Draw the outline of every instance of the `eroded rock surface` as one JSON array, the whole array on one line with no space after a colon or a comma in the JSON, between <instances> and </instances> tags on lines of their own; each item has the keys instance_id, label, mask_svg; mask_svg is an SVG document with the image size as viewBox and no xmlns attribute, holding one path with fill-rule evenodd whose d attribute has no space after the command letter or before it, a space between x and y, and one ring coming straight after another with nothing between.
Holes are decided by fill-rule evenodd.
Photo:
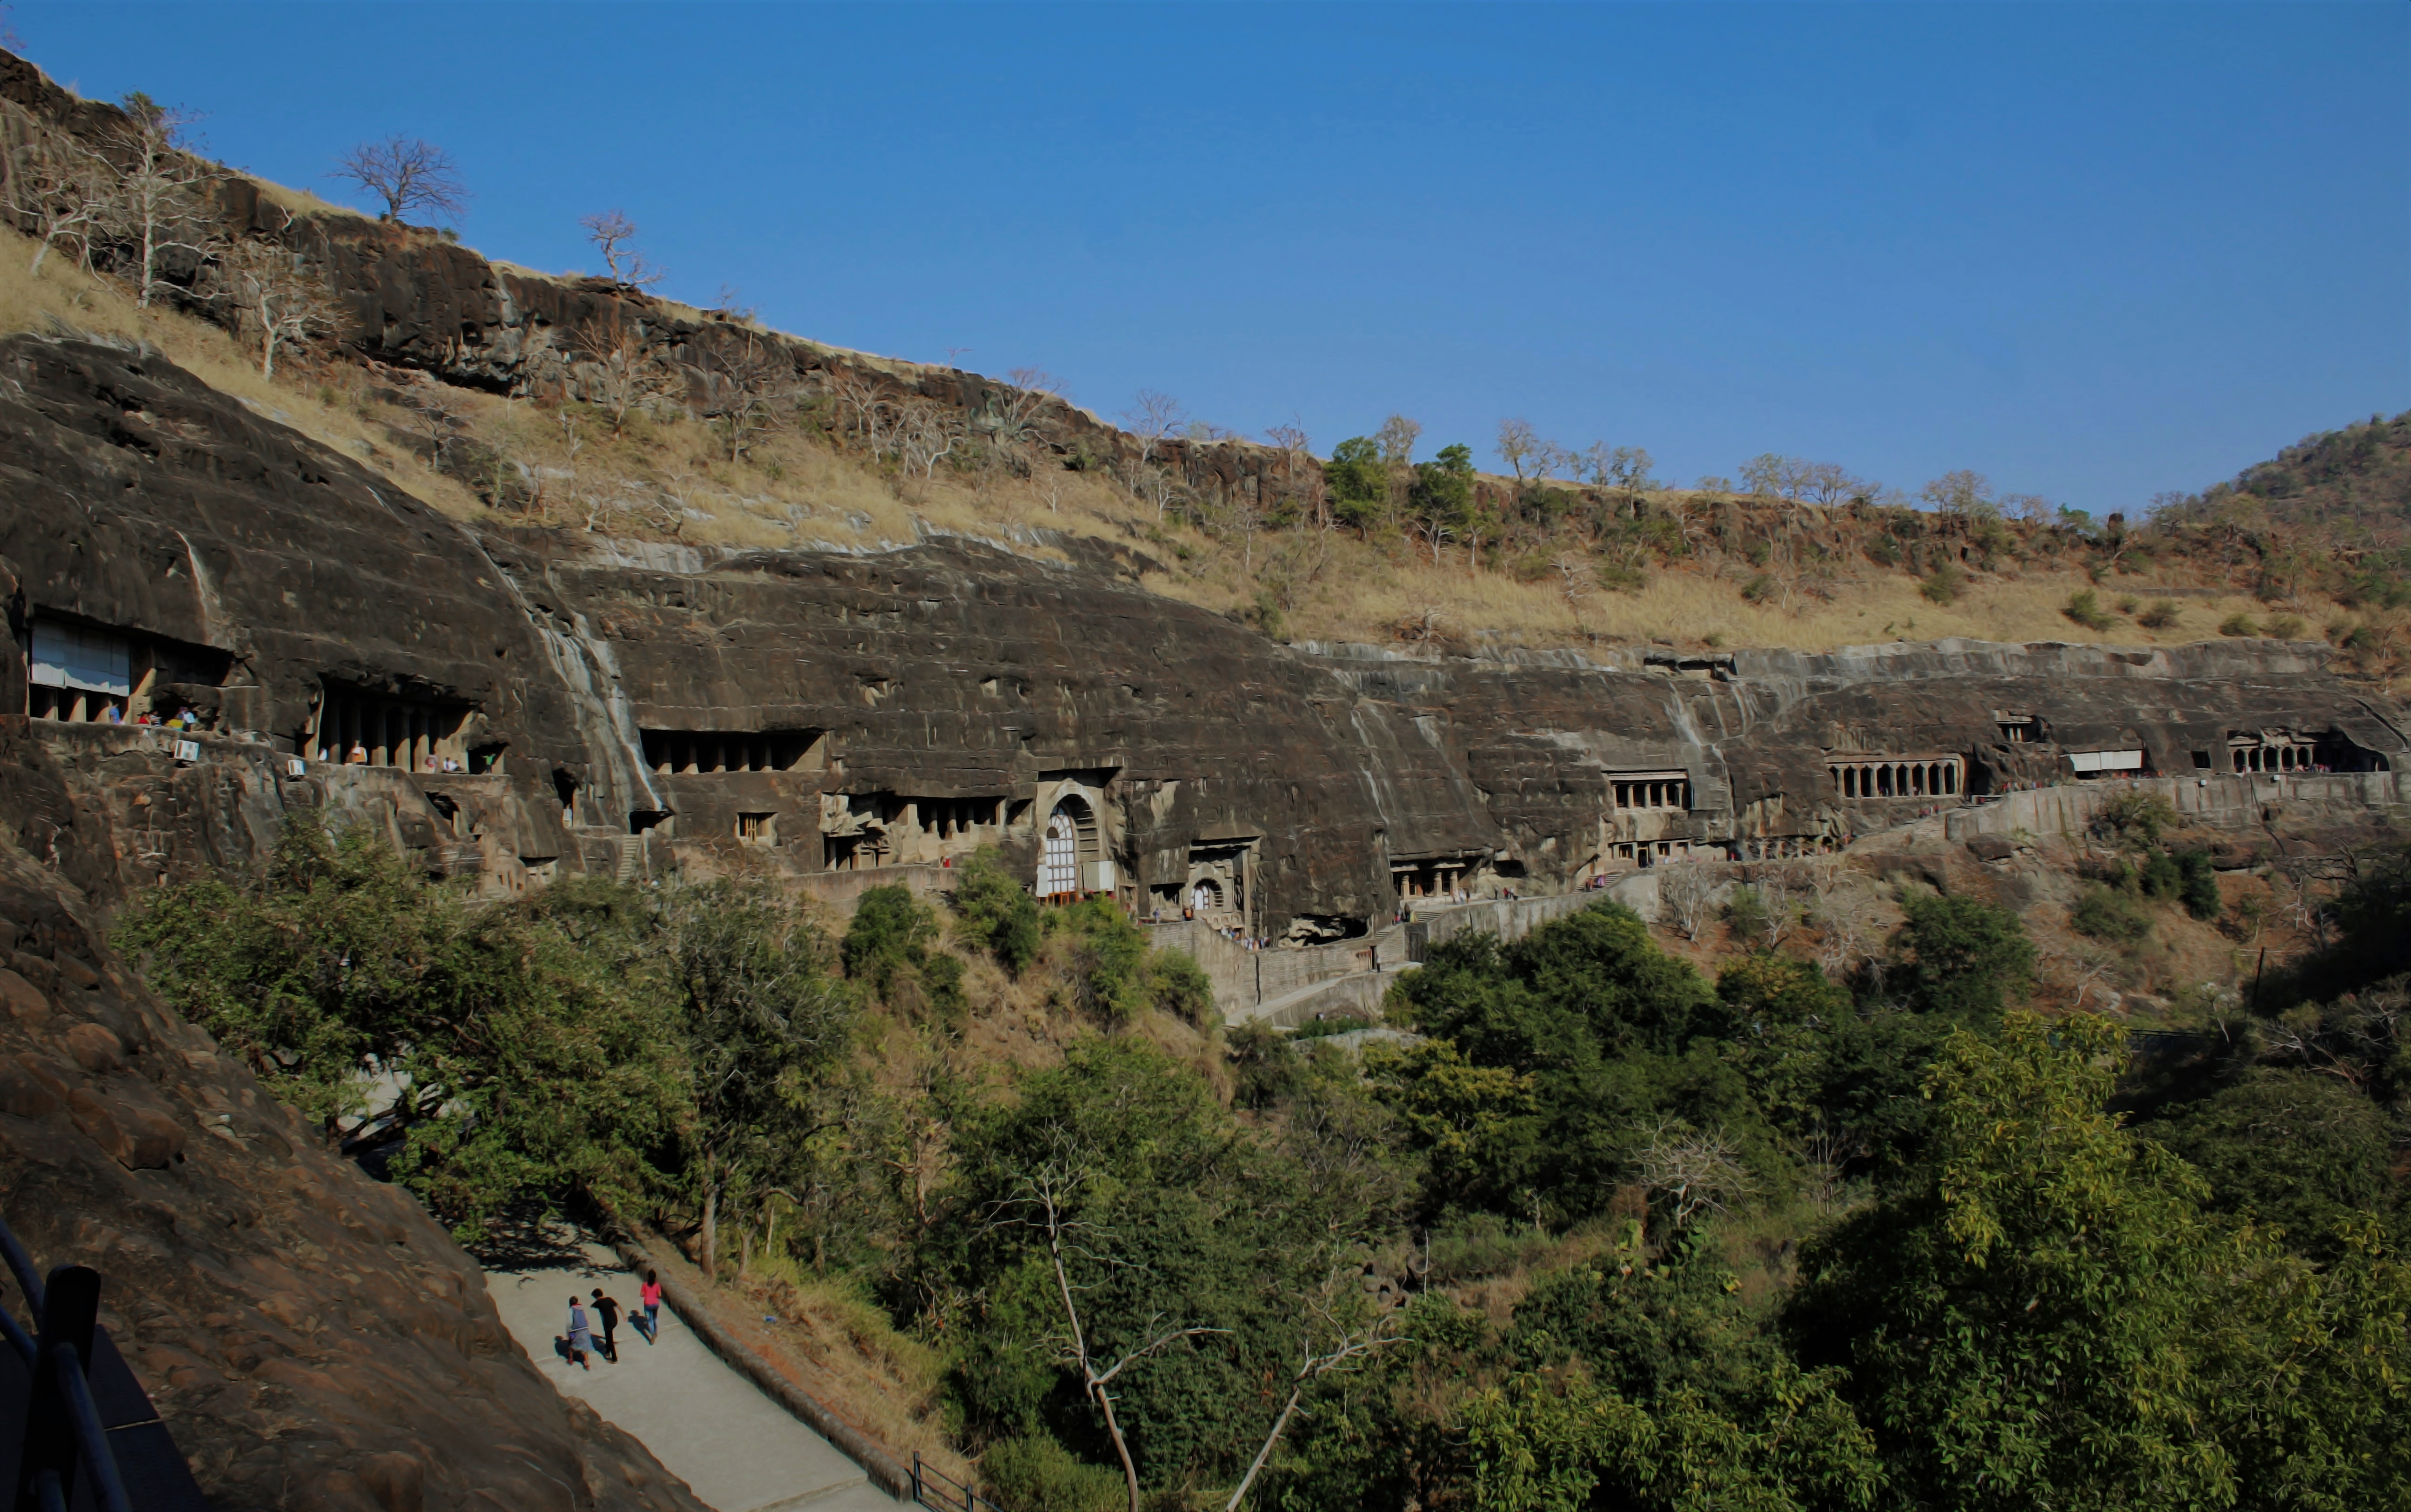
<instances>
[{"instance_id":1,"label":"eroded rock surface","mask_svg":"<svg viewBox=\"0 0 2411 1512\"><path fill-rule=\"evenodd\" d=\"M0 342L0 560L21 644L50 622L124 647L143 679L127 706L196 707L214 730L187 749L153 732L48 719L0 732L26 771L52 774L0 806L18 841L102 900L162 878L242 866L297 807L372 820L441 872L476 872L507 888L562 871L765 865L792 875L944 862L993 843L1043 892L1113 892L1138 911L1190 909L1255 934L1324 939L1383 921L1401 896L1450 886L1551 891L1668 857L1781 855L1828 850L1940 805L2100 768L2249 782L2269 772L2395 771L2407 752L2398 710L2330 676L2321 647L2234 641L2156 649L1949 642L1829 653L1415 656L1366 647L1289 647L1110 574L954 540L878 555L634 548L586 535L482 534L422 506L365 470L212 391L153 354L22 335Z\"/></svg>"}]
</instances>

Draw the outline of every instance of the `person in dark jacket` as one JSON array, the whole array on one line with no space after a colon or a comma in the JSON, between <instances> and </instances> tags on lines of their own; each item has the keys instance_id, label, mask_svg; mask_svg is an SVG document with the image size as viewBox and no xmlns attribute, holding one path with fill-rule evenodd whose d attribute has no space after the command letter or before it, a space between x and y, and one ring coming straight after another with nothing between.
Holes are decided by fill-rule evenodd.
<instances>
[{"instance_id":1,"label":"person in dark jacket","mask_svg":"<svg viewBox=\"0 0 2411 1512\"><path fill-rule=\"evenodd\" d=\"M614 1298L608 1297L598 1287L592 1290L593 1312L600 1317L602 1328L601 1354L608 1361L617 1364L615 1331L622 1308Z\"/></svg>"}]
</instances>

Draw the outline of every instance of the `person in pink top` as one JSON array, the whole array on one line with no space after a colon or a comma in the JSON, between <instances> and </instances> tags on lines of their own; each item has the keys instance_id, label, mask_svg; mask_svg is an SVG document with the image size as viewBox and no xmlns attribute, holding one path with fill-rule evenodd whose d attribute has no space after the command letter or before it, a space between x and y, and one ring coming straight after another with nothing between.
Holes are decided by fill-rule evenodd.
<instances>
[{"instance_id":1,"label":"person in pink top","mask_svg":"<svg viewBox=\"0 0 2411 1512\"><path fill-rule=\"evenodd\" d=\"M655 1271L649 1270L640 1287L640 1297L643 1317L638 1326L649 1345L654 1343L658 1332L658 1315L662 1301L662 1289ZM639 1321L632 1316L631 1322Z\"/></svg>"}]
</instances>

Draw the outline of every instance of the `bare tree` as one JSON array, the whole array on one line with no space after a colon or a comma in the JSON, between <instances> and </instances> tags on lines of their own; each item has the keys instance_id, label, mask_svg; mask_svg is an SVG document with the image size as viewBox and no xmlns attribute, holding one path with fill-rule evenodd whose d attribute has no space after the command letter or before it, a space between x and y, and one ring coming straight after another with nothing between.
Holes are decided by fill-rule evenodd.
<instances>
[{"instance_id":1,"label":"bare tree","mask_svg":"<svg viewBox=\"0 0 2411 1512\"><path fill-rule=\"evenodd\" d=\"M1325 491L1322 468L1314 464L1309 436L1299 420L1272 427L1265 431L1265 440L1279 451L1282 464L1282 493L1286 497L1303 496L1305 507L1300 516L1301 521L1310 521L1321 528L1329 528L1330 521L1325 503ZM1305 482L1301 491L1299 478L1303 472Z\"/></svg>"},{"instance_id":2,"label":"bare tree","mask_svg":"<svg viewBox=\"0 0 2411 1512\"><path fill-rule=\"evenodd\" d=\"M282 346L335 329L338 310L325 281L295 253L275 243L239 241L221 254L214 276L234 306L243 333L259 342L262 376L273 379L277 353Z\"/></svg>"},{"instance_id":3,"label":"bare tree","mask_svg":"<svg viewBox=\"0 0 2411 1512\"><path fill-rule=\"evenodd\" d=\"M448 461L450 445L462 423L453 401L431 379L413 387L403 401L412 420L412 431L428 443L430 465L440 472Z\"/></svg>"},{"instance_id":4,"label":"bare tree","mask_svg":"<svg viewBox=\"0 0 2411 1512\"><path fill-rule=\"evenodd\" d=\"M925 479L933 477L936 466L952 454L966 436L964 417L959 409L915 396L908 399L899 406L895 433L898 454L907 475L917 472Z\"/></svg>"},{"instance_id":5,"label":"bare tree","mask_svg":"<svg viewBox=\"0 0 2411 1512\"><path fill-rule=\"evenodd\" d=\"M1050 405L1059 403L1063 381L1033 365L1013 369L1008 375L1011 385L996 394L992 400L991 422L999 448L1029 461L1029 455L1040 443L1040 425Z\"/></svg>"},{"instance_id":6,"label":"bare tree","mask_svg":"<svg viewBox=\"0 0 2411 1512\"><path fill-rule=\"evenodd\" d=\"M1583 602L1596 591L1597 575L1590 563L1579 555L1565 552L1554 559L1550 567L1559 574L1560 584L1559 591L1573 618L1577 634L1587 634L1583 623L1582 607Z\"/></svg>"},{"instance_id":7,"label":"bare tree","mask_svg":"<svg viewBox=\"0 0 2411 1512\"><path fill-rule=\"evenodd\" d=\"M580 224L606 261L612 282L638 290L649 290L666 276L634 249L633 240L639 229L621 211L616 209L583 217Z\"/></svg>"},{"instance_id":8,"label":"bare tree","mask_svg":"<svg viewBox=\"0 0 2411 1512\"><path fill-rule=\"evenodd\" d=\"M1128 1368L1180 1340L1227 1330L1197 1325L1159 1330L1160 1314L1138 1331L1152 1337L1105 1367L1092 1352L1089 1331L1080 1314L1079 1294L1093 1288L1074 1284L1069 1268L1074 1259L1108 1266L1120 1265L1098 1246L1106 1235L1065 1212L1087 1180L1087 1170L1061 1152L1068 1141L1059 1139L1059 1156L1025 1177L1016 1193L989 1214L991 1223L1018 1225L1038 1231L1046 1244L1066 1330L1055 1339L1059 1360L1079 1372L1083 1394L1097 1407L1124 1470L1130 1512L1140 1512L1141 1493L1133 1461L1117 1414L1111 1384Z\"/></svg>"},{"instance_id":9,"label":"bare tree","mask_svg":"<svg viewBox=\"0 0 2411 1512\"><path fill-rule=\"evenodd\" d=\"M1672 1120L1659 1123L1650 1133L1649 1142L1639 1156L1641 1182L1651 1192L1669 1199L1677 1229L1702 1212L1725 1214L1732 1204L1757 1190L1753 1180L1739 1157L1739 1148L1719 1129L1702 1132Z\"/></svg>"},{"instance_id":10,"label":"bare tree","mask_svg":"<svg viewBox=\"0 0 2411 1512\"><path fill-rule=\"evenodd\" d=\"M614 300L601 313L583 321L573 333L573 345L591 369L578 375L590 400L611 415L613 435L621 433L628 412L663 389L664 376L649 358L640 330L631 327L620 304Z\"/></svg>"},{"instance_id":11,"label":"bare tree","mask_svg":"<svg viewBox=\"0 0 2411 1512\"><path fill-rule=\"evenodd\" d=\"M1382 1347L1402 1341L1395 1331L1396 1313L1381 1313L1369 1325L1352 1327L1340 1318L1339 1287L1348 1271L1336 1272L1319 1295L1306 1301L1307 1322L1299 1347L1299 1362L1291 1374L1289 1394L1245 1475L1226 1501L1224 1512L1237 1512L1252 1484L1278 1444L1308 1387L1325 1374L1359 1369Z\"/></svg>"},{"instance_id":12,"label":"bare tree","mask_svg":"<svg viewBox=\"0 0 2411 1512\"><path fill-rule=\"evenodd\" d=\"M349 181L386 205L380 220L398 224L406 212L416 210L431 211L454 219L464 213L468 196L455 163L444 150L422 139L396 134L381 140L359 143L346 151L328 177Z\"/></svg>"},{"instance_id":13,"label":"bare tree","mask_svg":"<svg viewBox=\"0 0 2411 1512\"><path fill-rule=\"evenodd\" d=\"M828 375L826 385L837 410L839 427L855 436L874 457L884 456L891 448L890 433L899 412L878 381L856 371L840 371Z\"/></svg>"},{"instance_id":14,"label":"bare tree","mask_svg":"<svg viewBox=\"0 0 2411 1512\"><path fill-rule=\"evenodd\" d=\"M1873 894L1864 878L1833 859L1809 864L1804 878L1810 895L1808 920L1819 932L1818 959L1821 969L1830 975L1839 975L1871 954L1877 934L1872 919Z\"/></svg>"},{"instance_id":15,"label":"bare tree","mask_svg":"<svg viewBox=\"0 0 2411 1512\"><path fill-rule=\"evenodd\" d=\"M738 327L704 342L694 371L703 392L703 414L722 425L729 442L730 462L742 458L755 435L769 428L779 419L775 398L783 379L792 379L792 367L779 348L750 327Z\"/></svg>"},{"instance_id":16,"label":"bare tree","mask_svg":"<svg viewBox=\"0 0 2411 1512\"><path fill-rule=\"evenodd\" d=\"M1800 896L1807 880L1796 866L1779 863L1760 867L1755 881L1764 916L1763 941L1769 950L1776 949L1801 926L1803 909Z\"/></svg>"},{"instance_id":17,"label":"bare tree","mask_svg":"<svg viewBox=\"0 0 2411 1512\"><path fill-rule=\"evenodd\" d=\"M1998 517L1999 506L1992 492L1992 484L1981 474L1964 469L1950 472L1926 484L1919 495L1941 513L1967 517Z\"/></svg>"},{"instance_id":18,"label":"bare tree","mask_svg":"<svg viewBox=\"0 0 2411 1512\"><path fill-rule=\"evenodd\" d=\"M1658 867L1659 923L1673 924L1687 939L1697 940L1714 912L1714 900L1720 880L1708 866L1695 861Z\"/></svg>"},{"instance_id":19,"label":"bare tree","mask_svg":"<svg viewBox=\"0 0 2411 1512\"><path fill-rule=\"evenodd\" d=\"M1140 497L1154 505L1156 521L1160 526L1169 508L1181 495L1178 484L1166 470L1161 467L1150 466L1142 471L1136 486Z\"/></svg>"},{"instance_id":20,"label":"bare tree","mask_svg":"<svg viewBox=\"0 0 2411 1512\"><path fill-rule=\"evenodd\" d=\"M1266 513L1254 496L1245 492L1237 492L1232 496L1224 512L1231 526L1243 536L1243 577L1252 577L1252 545L1255 534L1267 524Z\"/></svg>"},{"instance_id":21,"label":"bare tree","mask_svg":"<svg viewBox=\"0 0 2411 1512\"><path fill-rule=\"evenodd\" d=\"M1136 394L1132 407L1123 412L1120 416L1141 443L1139 466L1143 469L1151 464L1164 439L1179 427L1184 415L1181 405L1170 396L1151 389L1141 389Z\"/></svg>"},{"instance_id":22,"label":"bare tree","mask_svg":"<svg viewBox=\"0 0 2411 1512\"><path fill-rule=\"evenodd\" d=\"M1421 424L1402 414L1394 414L1387 417L1374 437L1383 461L1393 468L1404 468L1411 463L1413 451L1423 430Z\"/></svg>"},{"instance_id":23,"label":"bare tree","mask_svg":"<svg viewBox=\"0 0 2411 1512\"><path fill-rule=\"evenodd\" d=\"M186 139L197 114L160 104L139 91L121 101L128 120L120 133L115 217L118 232L135 244L139 307L149 308L155 290L162 285L161 264L168 253L182 251L205 260L217 247L219 237L199 200L199 191L212 178L212 167L187 150Z\"/></svg>"},{"instance_id":24,"label":"bare tree","mask_svg":"<svg viewBox=\"0 0 2411 1512\"><path fill-rule=\"evenodd\" d=\"M1428 644L1440 638L1442 628L1449 617L1446 611L1438 605L1426 603L1410 609L1398 622L1396 632L1401 640Z\"/></svg>"},{"instance_id":25,"label":"bare tree","mask_svg":"<svg viewBox=\"0 0 2411 1512\"><path fill-rule=\"evenodd\" d=\"M1865 1142L1823 1123L1821 1116L1803 1141L1803 1155L1808 1179L1805 1189L1811 1202L1823 1212L1830 1212L1840 1202L1848 1163L1867 1154Z\"/></svg>"},{"instance_id":26,"label":"bare tree","mask_svg":"<svg viewBox=\"0 0 2411 1512\"><path fill-rule=\"evenodd\" d=\"M1519 418L1511 418L1499 421L1496 445L1497 453L1514 473L1520 486L1527 482L1527 473L1547 445L1538 435L1528 421Z\"/></svg>"},{"instance_id":27,"label":"bare tree","mask_svg":"<svg viewBox=\"0 0 2411 1512\"><path fill-rule=\"evenodd\" d=\"M114 169L103 159L64 143L57 155L31 148L13 167L8 178L8 210L21 225L29 225L37 245L28 271L37 275L53 246L65 240L77 246L79 266L89 269L93 238L107 225L116 191Z\"/></svg>"}]
</instances>

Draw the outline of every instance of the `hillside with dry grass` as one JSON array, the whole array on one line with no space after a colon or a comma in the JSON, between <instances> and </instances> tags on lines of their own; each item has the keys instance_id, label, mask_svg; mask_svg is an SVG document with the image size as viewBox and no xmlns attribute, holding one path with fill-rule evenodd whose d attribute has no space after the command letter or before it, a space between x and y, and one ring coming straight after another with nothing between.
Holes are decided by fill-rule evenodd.
<instances>
[{"instance_id":1,"label":"hillside with dry grass","mask_svg":"<svg viewBox=\"0 0 2411 1512\"><path fill-rule=\"evenodd\" d=\"M2132 530L1863 502L1828 504L1692 490L1629 491L1476 476L1470 493L1486 528L1460 532L1420 526L1408 510L1352 530L1334 518L1320 458L1301 457L1294 493L1264 503L1187 485L1150 499L1159 476L1079 457L1028 459L979 445L936 460L916 458L826 394L794 394L733 447L727 425L671 401L638 404L615 417L607 404L568 397L509 398L354 359L334 342L301 348L267 379L247 342L194 307L138 309L118 282L54 257L31 273L32 240L0 231L0 324L12 330L79 331L147 342L223 390L365 462L448 515L489 527L715 549L890 550L935 534L962 534L1059 560L1084 537L1131 557L1147 587L1295 640L1541 647L1647 642L1691 647L1786 646L1808 648L1934 637L2170 643L2219 632L2330 633L2390 676L2396 634L2394 606L2352 602L2348 584L2273 577L2266 545L2227 524L2181 520ZM2102 612L2089 624L2068 614L2072 597L2091 589Z\"/></svg>"}]
</instances>

